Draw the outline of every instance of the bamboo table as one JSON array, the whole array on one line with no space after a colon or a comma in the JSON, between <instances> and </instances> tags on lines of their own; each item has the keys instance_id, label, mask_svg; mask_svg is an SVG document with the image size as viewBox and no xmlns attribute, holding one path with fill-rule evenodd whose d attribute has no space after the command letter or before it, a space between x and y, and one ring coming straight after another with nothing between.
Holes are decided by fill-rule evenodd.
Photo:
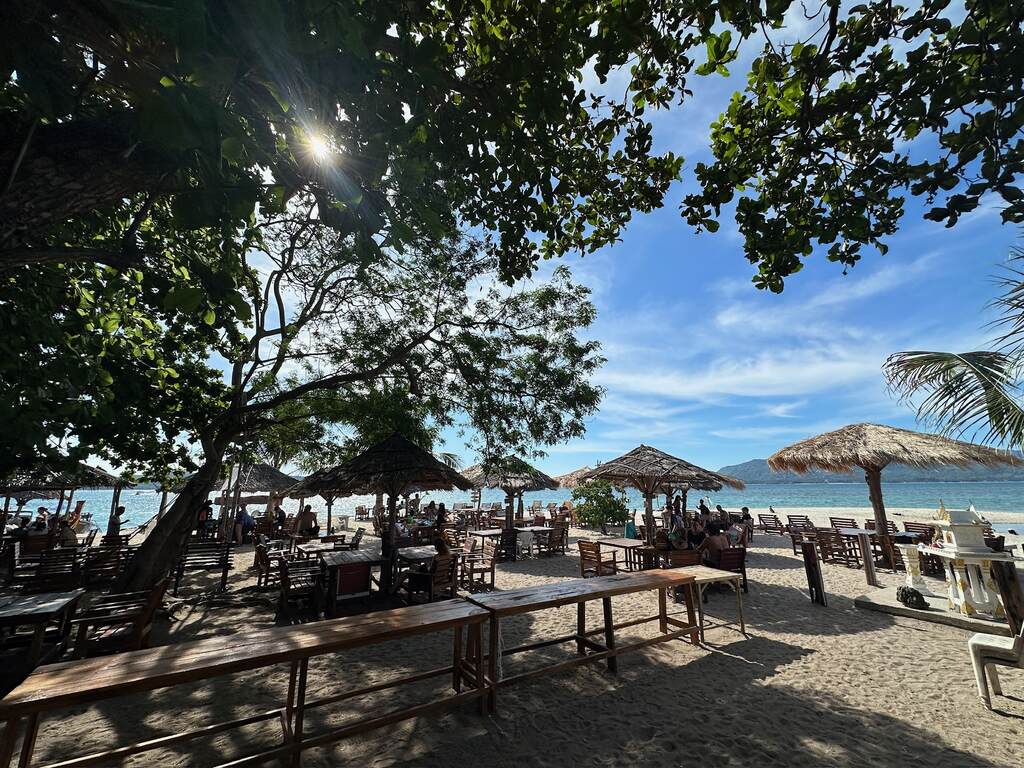
<instances>
[{"instance_id":1,"label":"bamboo table","mask_svg":"<svg viewBox=\"0 0 1024 768\"><path fill-rule=\"evenodd\" d=\"M521 680L604 659L610 672L617 673L617 655L657 643L685 637L694 645L698 644L699 627L695 615L694 603L699 601L694 588L695 576L680 569L666 569L571 580L520 589L469 596L466 600L489 611L489 651L487 657L487 681L490 709L495 712L498 688ZM573 604L577 605L577 625L574 633L561 637L535 642L509 649L501 648L501 621L506 617ZM578 657L506 677L501 672L501 657L560 644L575 641ZM657 615L615 624L613 618L611 597L651 590L658 590L659 611ZM659 622L660 635L622 646L616 645L615 630L654 621ZM689 585L687 592L687 622L667 614L667 590L681 585ZM603 603L603 626L597 630L588 630L586 626L586 602L600 599ZM604 644L598 642L591 637L603 633Z\"/></svg>"}]
</instances>

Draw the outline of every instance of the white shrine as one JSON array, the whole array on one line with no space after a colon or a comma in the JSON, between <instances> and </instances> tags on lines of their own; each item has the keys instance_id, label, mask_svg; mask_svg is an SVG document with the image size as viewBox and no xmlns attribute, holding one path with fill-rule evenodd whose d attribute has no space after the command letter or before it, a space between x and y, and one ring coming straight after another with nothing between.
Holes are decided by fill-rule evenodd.
<instances>
[{"instance_id":1,"label":"white shrine","mask_svg":"<svg viewBox=\"0 0 1024 768\"><path fill-rule=\"evenodd\" d=\"M920 573L919 554L932 555L941 558L943 562L950 610L969 616L1003 619L1005 615L998 589L991 578L991 561L1016 559L1008 552L995 552L986 546L984 538L985 523L972 507L965 510L948 510L940 503L940 508L932 522L938 532L932 545L899 545L906 558L907 584L924 593L928 592Z\"/></svg>"}]
</instances>

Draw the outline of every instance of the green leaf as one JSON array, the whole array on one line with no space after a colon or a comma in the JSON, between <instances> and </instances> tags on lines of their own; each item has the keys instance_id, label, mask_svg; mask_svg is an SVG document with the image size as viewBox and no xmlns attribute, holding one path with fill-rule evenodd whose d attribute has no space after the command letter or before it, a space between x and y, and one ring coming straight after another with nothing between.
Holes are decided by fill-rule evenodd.
<instances>
[{"instance_id":1,"label":"green leaf","mask_svg":"<svg viewBox=\"0 0 1024 768\"><path fill-rule=\"evenodd\" d=\"M170 310L177 310L186 313L193 313L197 310L205 295L204 291L201 288L193 286L183 286L175 288L168 292L164 299L164 308Z\"/></svg>"}]
</instances>

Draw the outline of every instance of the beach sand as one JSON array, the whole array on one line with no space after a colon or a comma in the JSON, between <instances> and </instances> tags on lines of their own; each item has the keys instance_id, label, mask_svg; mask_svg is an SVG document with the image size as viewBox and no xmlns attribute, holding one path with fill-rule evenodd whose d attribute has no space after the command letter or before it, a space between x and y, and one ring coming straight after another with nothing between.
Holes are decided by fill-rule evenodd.
<instances>
[{"instance_id":1,"label":"beach sand","mask_svg":"<svg viewBox=\"0 0 1024 768\"><path fill-rule=\"evenodd\" d=\"M498 714L481 718L472 707L439 717L420 718L304 754L303 765L432 766L707 766L1019 766L1024 764L1024 672L1008 670L1002 676L1006 698L995 699L1002 713L987 712L978 700L963 630L855 609L852 599L867 590L862 572L828 564L823 570L829 607L810 604L802 562L782 537L757 535L748 557L750 591L744 598L748 639L728 627L707 630L707 649L673 641L621 656L617 676L596 664L527 681L500 691ZM228 676L197 685L101 703L43 720L36 752L39 761L203 725L280 705L287 686L286 668ZM200 590L214 581L193 577L159 629L158 644L222 635L225 655L231 654L232 635L274 625L275 592L256 592L250 570L251 552L241 551L228 594L214 597ZM310 668L311 697L384 680L398 671L424 670L445 664L451 640L437 635L312 661ZM195 742L191 748L150 753L126 761L131 765L209 765L279 739L279 730L267 723ZM497 587L507 589L578 576L578 559L572 554L498 565ZM356 713L381 714L400 700L439 689L430 681L405 691L350 701L308 719L310 731L351 720ZM518 617L505 625L504 645L563 634L574 623L575 611L570 607ZM615 598L617 622L654 614L654 593ZM707 615L726 620L735 619L735 602L730 590L710 593ZM569 646L507 659L506 671L528 668L540 656L569 657ZM619 640L653 635L656 624L622 630ZM838 516L869 517L869 509L821 511ZM903 582L901 577L880 573L887 589ZM571 538L599 538L595 532L572 529ZM590 610L591 626L598 626L598 611Z\"/></svg>"}]
</instances>

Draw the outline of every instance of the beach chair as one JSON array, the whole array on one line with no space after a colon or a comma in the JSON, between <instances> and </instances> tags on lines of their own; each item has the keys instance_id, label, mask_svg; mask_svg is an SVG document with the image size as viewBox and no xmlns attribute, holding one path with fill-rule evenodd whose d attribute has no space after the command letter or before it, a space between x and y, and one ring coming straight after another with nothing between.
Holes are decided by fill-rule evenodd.
<instances>
[{"instance_id":1,"label":"beach chair","mask_svg":"<svg viewBox=\"0 0 1024 768\"><path fill-rule=\"evenodd\" d=\"M611 553L611 559L602 556L599 542L581 540L577 542L580 554L580 577L611 575L617 573L619 567L617 553Z\"/></svg>"},{"instance_id":2,"label":"beach chair","mask_svg":"<svg viewBox=\"0 0 1024 768\"><path fill-rule=\"evenodd\" d=\"M807 530L809 529L813 530L815 527L809 517L805 515L788 515L787 517L788 523L788 527L792 530L793 528Z\"/></svg>"},{"instance_id":3,"label":"beach chair","mask_svg":"<svg viewBox=\"0 0 1024 768\"><path fill-rule=\"evenodd\" d=\"M89 655L141 649L148 647L153 620L165 594L169 580L164 578L147 591L106 595L83 612L79 612L71 623L77 630L73 657L81 659Z\"/></svg>"},{"instance_id":4,"label":"beach chair","mask_svg":"<svg viewBox=\"0 0 1024 768\"><path fill-rule=\"evenodd\" d=\"M987 709L992 708L989 686L990 682L992 694L1003 695L996 668L997 666L1024 669L1024 623L1019 616L1014 617L1013 613L1024 604L1020 594L1020 586L1011 563L993 563L993 573L1000 585L1004 603L1012 607L1007 616L1012 629L1016 619L1017 627L1015 633L1008 637L979 633L972 635L968 642L968 646L980 698ZM997 571L996 566L1006 569Z\"/></svg>"},{"instance_id":5,"label":"beach chair","mask_svg":"<svg viewBox=\"0 0 1024 768\"><path fill-rule=\"evenodd\" d=\"M899 532L895 523L890 520L886 520L886 529L889 535L894 535ZM864 528L868 530L876 530L876 524L873 518L864 521Z\"/></svg>"},{"instance_id":6,"label":"beach chair","mask_svg":"<svg viewBox=\"0 0 1024 768\"><path fill-rule=\"evenodd\" d=\"M785 527L776 515L770 514L758 514L759 523L759 527L763 533L773 533L784 536L787 532Z\"/></svg>"},{"instance_id":7,"label":"beach chair","mask_svg":"<svg viewBox=\"0 0 1024 768\"><path fill-rule=\"evenodd\" d=\"M857 527L854 518L833 517L829 517L830 526L837 529L842 528L856 529Z\"/></svg>"}]
</instances>

